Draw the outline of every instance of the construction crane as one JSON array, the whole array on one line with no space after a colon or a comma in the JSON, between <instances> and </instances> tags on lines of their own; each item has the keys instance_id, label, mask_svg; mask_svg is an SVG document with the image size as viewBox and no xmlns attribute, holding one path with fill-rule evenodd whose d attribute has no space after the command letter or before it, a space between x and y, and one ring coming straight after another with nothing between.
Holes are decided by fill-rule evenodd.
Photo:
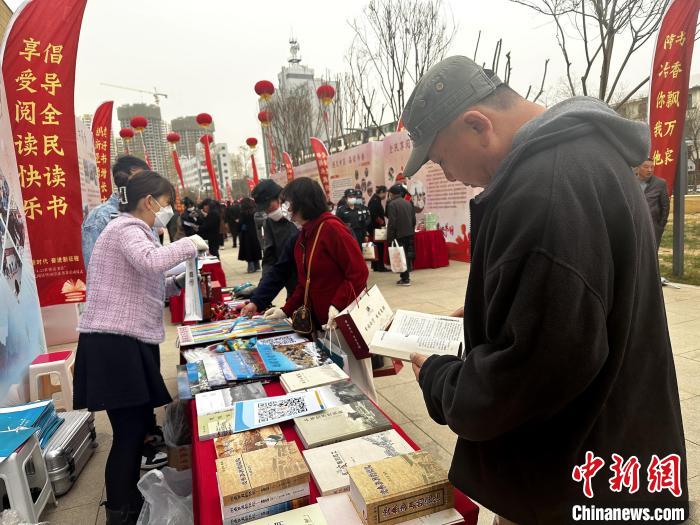
<instances>
[{"instance_id":1,"label":"construction crane","mask_svg":"<svg viewBox=\"0 0 700 525\"><path fill-rule=\"evenodd\" d=\"M137 92L149 94L153 95L155 100L156 105L159 105L160 97L168 98L168 95L164 93L158 92L157 88L154 87L153 91L151 91L134 88L118 85L107 83L101 83L101 85L132 91Z\"/></svg>"}]
</instances>

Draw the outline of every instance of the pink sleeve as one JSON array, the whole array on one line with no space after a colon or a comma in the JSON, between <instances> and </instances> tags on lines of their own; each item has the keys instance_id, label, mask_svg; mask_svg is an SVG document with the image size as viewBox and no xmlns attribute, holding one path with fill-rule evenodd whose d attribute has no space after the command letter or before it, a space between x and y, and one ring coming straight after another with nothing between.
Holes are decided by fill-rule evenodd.
<instances>
[{"instance_id":1,"label":"pink sleeve","mask_svg":"<svg viewBox=\"0 0 700 525\"><path fill-rule=\"evenodd\" d=\"M184 261L197 255L197 251L193 243L189 239L185 238L165 246L156 246L143 230L135 226L124 229L124 237L121 247L134 268L155 273L163 273Z\"/></svg>"}]
</instances>

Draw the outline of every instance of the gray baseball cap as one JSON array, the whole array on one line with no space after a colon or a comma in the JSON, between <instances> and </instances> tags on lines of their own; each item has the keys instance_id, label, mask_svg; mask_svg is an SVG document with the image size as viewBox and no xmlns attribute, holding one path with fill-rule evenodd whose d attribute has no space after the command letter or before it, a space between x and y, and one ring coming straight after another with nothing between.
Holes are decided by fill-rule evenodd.
<instances>
[{"instance_id":1,"label":"gray baseball cap","mask_svg":"<svg viewBox=\"0 0 700 525\"><path fill-rule=\"evenodd\" d=\"M403 174L406 178L413 176L428 160L428 153L438 133L468 108L476 104L495 91L497 87L503 83L495 74L489 76L484 69L465 56L453 56L445 59L431 67L418 83L410 97L402 114L402 121L413 143L413 149Z\"/></svg>"}]
</instances>

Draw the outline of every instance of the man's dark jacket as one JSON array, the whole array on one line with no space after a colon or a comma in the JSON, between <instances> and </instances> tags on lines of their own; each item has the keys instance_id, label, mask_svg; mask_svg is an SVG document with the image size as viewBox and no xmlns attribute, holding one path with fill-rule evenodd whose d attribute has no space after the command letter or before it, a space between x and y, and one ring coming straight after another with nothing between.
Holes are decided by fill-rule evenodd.
<instances>
[{"instance_id":1,"label":"man's dark jacket","mask_svg":"<svg viewBox=\"0 0 700 525\"><path fill-rule=\"evenodd\" d=\"M298 232L297 227L290 221L284 218L277 221L267 218L262 226L264 230L262 268L263 277L270 271L280 258L285 247L291 237L296 239ZM294 272L285 284L288 294L292 293L296 285L296 272Z\"/></svg>"},{"instance_id":2,"label":"man's dark jacket","mask_svg":"<svg viewBox=\"0 0 700 525\"><path fill-rule=\"evenodd\" d=\"M431 356L424 364L418 378L431 418L448 426L459 436L449 476L456 486L486 507L519 525L571 523L574 503L599 506L687 501L686 457L677 383L658 271L653 227L638 182L628 167L642 163L650 150L647 125L625 120L599 101L580 96L557 105L524 126L516 135L511 152L501 164L489 187L471 203L472 260L465 303L466 358ZM682 498L675 498L667 491L648 493L646 472L653 455L663 458L670 454L680 455ZM609 490L613 452L626 460L636 455L640 463L640 489L634 494ZM572 480L573 467L584 464L586 450L606 461L593 480L594 499L583 498L582 483Z\"/></svg>"},{"instance_id":3,"label":"man's dark jacket","mask_svg":"<svg viewBox=\"0 0 700 525\"><path fill-rule=\"evenodd\" d=\"M415 235L416 217L415 210L413 204L400 197L396 197L388 202L386 212L388 221L387 230L387 242L390 243L395 239L400 239Z\"/></svg>"},{"instance_id":4,"label":"man's dark jacket","mask_svg":"<svg viewBox=\"0 0 700 525\"><path fill-rule=\"evenodd\" d=\"M277 261L270 269L265 272L252 296L250 300L261 310L267 307L287 284L291 282L297 283L297 272L294 251L296 241L299 235L299 231L295 229L295 233L291 236L283 247L282 251ZM287 287L287 298L293 293L293 288Z\"/></svg>"},{"instance_id":5,"label":"man's dark jacket","mask_svg":"<svg viewBox=\"0 0 700 525\"><path fill-rule=\"evenodd\" d=\"M385 224L385 210L382 201L376 193L370 199L367 206L371 217L370 232L372 235L376 228L382 228Z\"/></svg>"},{"instance_id":6,"label":"man's dark jacket","mask_svg":"<svg viewBox=\"0 0 700 525\"><path fill-rule=\"evenodd\" d=\"M670 201L666 182L662 179L652 175L648 180L647 188L644 191L644 195L647 201L653 225L657 247L659 246L664 229L667 223L670 209Z\"/></svg>"}]
</instances>

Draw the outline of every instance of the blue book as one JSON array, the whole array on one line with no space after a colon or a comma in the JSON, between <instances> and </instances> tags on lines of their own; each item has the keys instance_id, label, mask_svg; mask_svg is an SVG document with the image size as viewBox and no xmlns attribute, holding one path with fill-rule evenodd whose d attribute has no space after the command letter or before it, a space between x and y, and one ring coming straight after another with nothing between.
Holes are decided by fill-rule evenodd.
<instances>
[{"instance_id":1,"label":"blue book","mask_svg":"<svg viewBox=\"0 0 700 525\"><path fill-rule=\"evenodd\" d=\"M259 354L268 372L275 373L284 373L298 370L303 367L298 365L283 353L277 351L269 344L262 342L258 342L256 346Z\"/></svg>"}]
</instances>

